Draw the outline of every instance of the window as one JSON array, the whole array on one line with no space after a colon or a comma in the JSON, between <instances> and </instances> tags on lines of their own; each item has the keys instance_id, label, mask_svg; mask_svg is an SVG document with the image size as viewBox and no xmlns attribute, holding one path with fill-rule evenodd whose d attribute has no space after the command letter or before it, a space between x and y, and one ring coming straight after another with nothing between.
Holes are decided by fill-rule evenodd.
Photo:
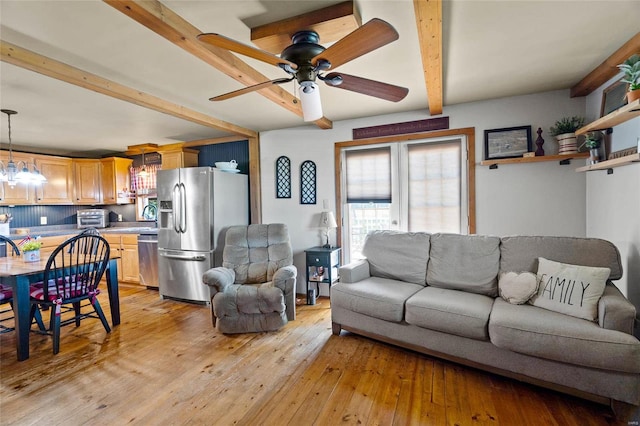
<instances>
[{"instance_id":1,"label":"window","mask_svg":"<svg viewBox=\"0 0 640 426\"><path fill-rule=\"evenodd\" d=\"M379 229L393 229L407 231L466 233L475 233L474 211L469 211L470 202L475 196L472 175L474 161L473 150L468 147L475 142L472 128L454 131L430 132L444 134L440 137L401 139L379 144L365 141L360 147L351 142L335 146L340 150L342 161L338 198L342 204L340 211L342 222L341 244L347 261L361 257L361 249L368 231Z\"/></svg>"}]
</instances>

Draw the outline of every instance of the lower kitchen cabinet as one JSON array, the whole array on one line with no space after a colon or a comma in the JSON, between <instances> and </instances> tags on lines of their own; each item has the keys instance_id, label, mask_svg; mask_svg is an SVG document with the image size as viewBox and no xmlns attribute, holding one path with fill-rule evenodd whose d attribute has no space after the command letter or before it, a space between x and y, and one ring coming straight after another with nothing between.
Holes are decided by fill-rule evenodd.
<instances>
[{"instance_id":1,"label":"lower kitchen cabinet","mask_svg":"<svg viewBox=\"0 0 640 426\"><path fill-rule=\"evenodd\" d=\"M122 234L106 233L102 234L109 243L112 252L116 251L120 257L117 262L118 266L118 280L122 282L140 284L139 271L139 262L138 257L137 234Z\"/></svg>"},{"instance_id":2,"label":"lower kitchen cabinet","mask_svg":"<svg viewBox=\"0 0 640 426\"><path fill-rule=\"evenodd\" d=\"M139 262L138 255L137 234L123 234L122 237L121 256L122 260L122 271L123 276L122 280L129 282L140 283L139 274Z\"/></svg>"}]
</instances>

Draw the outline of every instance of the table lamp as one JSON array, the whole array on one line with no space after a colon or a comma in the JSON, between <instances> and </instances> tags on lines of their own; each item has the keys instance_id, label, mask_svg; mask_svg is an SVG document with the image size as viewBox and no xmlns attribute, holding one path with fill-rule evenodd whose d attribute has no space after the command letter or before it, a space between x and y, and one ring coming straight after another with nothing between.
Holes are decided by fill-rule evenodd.
<instances>
[{"instance_id":1,"label":"table lamp","mask_svg":"<svg viewBox=\"0 0 640 426\"><path fill-rule=\"evenodd\" d=\"M337 228L337 224L333 212L328 211L326 212L322 212L320 218L320 222L319 227L326 228L326 239L327 237L326 243L321 247L326 248L332 248L329 239L329 233L331 228Z\"/></svg>"}]
</instances>

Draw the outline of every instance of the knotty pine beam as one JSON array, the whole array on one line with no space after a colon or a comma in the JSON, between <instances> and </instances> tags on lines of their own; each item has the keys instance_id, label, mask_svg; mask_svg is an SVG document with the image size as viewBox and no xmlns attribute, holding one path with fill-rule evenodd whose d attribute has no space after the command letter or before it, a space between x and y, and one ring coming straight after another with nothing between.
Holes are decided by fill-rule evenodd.
<instances>
[{"instance_id":1,"label":"knotty pine beam","mask_svg":"<svg viewBox=\"0 0 640 426\"><path fill-rule=\"evenodd\" d=\"M201 113L120 84L41 55L4 41L0 40L2 61L81 87L141 106L205 126L247 137L257 137L257 132L236 125Z\"/></svg>"},{"instance_id":2,"label":"knotty pine beam","mask_svg":"<svg viewBox=\"0 0 640 426\"><path fill-rule=\"evenodd\" d=\"M640 53L640 32L639 32L586 76L577 84L570 89L570 97L579 97L588 95L620 72L617 65L622 63L635 53Z\"/></svg>"},{"instance_id":3,"label":"knotty pine beam","mask_svg":"<svg viewBox=\"0 0 640 426\"><path fill-rule=\"evenodd\" d=\"M196 36L204 32L192 25L163 4L156 0L143 1L123 0L102 0L109 5L207 63L232 78L247 86L257 84L271 79L263 75L228 51L217 47L199 42ZM303 116L300 101L290 93L275 84L257 92L280 106L301 117ZM326 119L314 122L321 128L326 129L333 127L331 121ZM215 7L214 2L211 7Z\"/></svg>"},{"instance_id":4,"label":"knotty pine beam","mask_svg":"<svg viewBox=\"0 0 640 426\"><path fill-rule=\"evenodd\" d=\"M414 0L414 7L419 38L420 48L428 99L429 111L431 115L435 115L442 114L443 108L443 88L442 53L442 0Z\"/></svg>"}]
</instances>

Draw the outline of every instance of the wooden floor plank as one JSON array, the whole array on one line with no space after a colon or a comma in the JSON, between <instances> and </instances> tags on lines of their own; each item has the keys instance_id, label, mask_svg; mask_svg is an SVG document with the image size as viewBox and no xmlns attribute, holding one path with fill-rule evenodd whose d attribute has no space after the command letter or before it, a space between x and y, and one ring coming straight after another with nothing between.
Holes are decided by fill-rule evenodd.
<instances>
[{"instance_id":1,"label":"wooden floor plank","mask_svg":"<svg viewBox=\"0 0 640 426\"><path fill-rule=\"evenodd\" d=\"M158 292L124 284L121 288L122 324L107 334L98 320L85 320L79 328L63 326L60 354L53 356L51 337L32 334L30 348L32 358L23 362L16 361L14 332L0 335L0 425L44 424L48 425L183 424L293 425L332 425L336 424L399 425L493 424L500 425L626 425L636 418L614 419L608 407L433 358L345 332L338 336L331 335L330 304L328 298L320 298L316 306L298 305L297 319L276 332L233 335L222 335L211 327L209 307L159 299ZM101 294L100 300L109 318L108 298Z\"/></svg>"}]
</instances>

